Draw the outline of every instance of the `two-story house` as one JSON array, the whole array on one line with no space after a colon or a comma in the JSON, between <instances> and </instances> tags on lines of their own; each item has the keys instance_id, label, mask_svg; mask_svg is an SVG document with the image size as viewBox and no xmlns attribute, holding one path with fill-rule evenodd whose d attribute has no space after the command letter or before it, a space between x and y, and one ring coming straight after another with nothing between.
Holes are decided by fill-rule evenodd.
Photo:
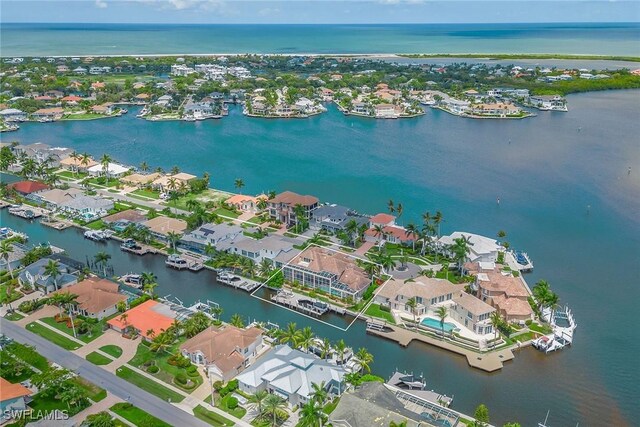
<instances>
[{"instance_id":1,"label":"two-story house","mask_svg":"<svg viewBox=\"0 0 640 427\"><path fill-rule=\"evenodd\" d=\"M286 191L277 195L272 199L268 200L268 209L270 217L275 220L279 221L289 226L294 226L298 223L298 218L296 214L296 208L298 205L302 207L301 210L302 217L306 220L312 219L312 211L318 207L318 198L308 195L300 195L290 191Z\"/></svg>"}]
</instances>

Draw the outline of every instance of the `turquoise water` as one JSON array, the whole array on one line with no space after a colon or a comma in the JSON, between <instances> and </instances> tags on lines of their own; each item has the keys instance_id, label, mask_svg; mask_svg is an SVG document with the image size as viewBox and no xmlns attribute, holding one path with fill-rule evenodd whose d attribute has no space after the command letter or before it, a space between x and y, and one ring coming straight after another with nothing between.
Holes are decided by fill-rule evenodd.
<instances>
[{"instance_id":1,"label":"turquoise water","mask_svg":"<svg viewBox=\"0 0 640 427\"><path fill-rule=\"evenodd\" d=\"M41 142L67 146L99 156L107 152L120 161L138 165L141 161L168 169L175 165L193 173L211 172L213 187L233 191L235 178L243 178L247 193L286 189L316 195L323 201L345 204L361 212L385 211L389 198L406 207L400 223L417 220L422 212L440 210L444 213L443 233L464 229L491 236L504 229L513 248L527 251L536 265L535 271L526 277L530 284L544 277L574 311L578 325L574 346L565 351L548 356L524 349L500 372L489 375L468 368L464 359L418 343L405 348L366 334L361 323L344 333L212 283L208 274L178 273L166 268L160 258L128 256L116 247L87 241L76 231L58 232L8 216L0 217L2 224L31 233L33 242L46 240L69 249L72 255L82 260L107 247L119 274L156 269L160 282L158 293L177 295L187 303L207 298L220 302L228 319L233 313L285 323L293 320L301 327L309 325L320 334L370 349L376 358L372 369L386 377L396 367L424 373L431 388L455 396L455 408L471 413L480 400L489 406L494 424L518 419L523 425L535 425L551 409L549 425L633 425L640 416L636 398L640 393L640 372L636 369L640 340L634 338L634 329L611 325L626 325L640 298L640 151L640 91L614 91L570 96L568 113L540 112L536 118L515 121L466 120L432 109L416 120L377 121L343 116L330 107L329 113L303 120L246 119L237 108L222 120L199 122L147 122L134 118L135 110L120 118L86 122L24 123L19 131L1 135L3 141ZM346 324L340 317L330 319L336 325Z\"/></svg>"},{"instance_id":2,"label":"turquoise water","mask_svg":"<svg viewBox=\"0 0 640 427\"><path fill-rule=\"evenodd\" d=\"M423 319L420 323L425 326L434 329L439 330L443 330L448 333L456 329L456 325L445 321L443 325L438 319L428 317Z\"/></svg>"},{"instance_id":3,"label":"turquoise water","mask_svg":"<svg viewBox=\"0 0 640 427\"><path fill-rule=\"evenodd\" d=\"M564 53L571 54L640 55L640 23L620 24L441 24L369 25L219 25L101 24L3 24L0 30L2 56L114 54L250 53L477 53Z\"/></svg>"}]
</instances>

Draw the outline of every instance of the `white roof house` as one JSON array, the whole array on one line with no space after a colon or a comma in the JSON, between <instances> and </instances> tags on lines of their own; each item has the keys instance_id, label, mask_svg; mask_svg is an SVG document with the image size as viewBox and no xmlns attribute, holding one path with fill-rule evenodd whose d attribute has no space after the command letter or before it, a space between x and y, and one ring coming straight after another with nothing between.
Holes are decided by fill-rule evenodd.
<instances>
[{"instance_id":1,"label":"white roof house","mask_svg":"<svg viewBox=\"0 0 640 427\"><path fill-rule=\"evenodd\" d=\"M470 262L496 262L498 254L498 252L504 250L504 249L495 239L471 233L457 231L448 236L442 236L437 242L444 247L455 244L454 240L463 236L469 240L469 247L470 251L468 258Z\"/></svg>"},{"instance_id":2,"label":"white roof house","mask_svg":"<svg viewBox=\"0 0 640 427\"><path fill-rule=\"evenodd\" d=\"M122 175L131 169L125 166L115 163L109 163L107 168L109 176L113 177L117 177ZM92 175L99 175L103 174L104 170L102 164L99 164L88 168L88 172Z\"/></svg>"},{"instance_id":3,"label":"white roof house","mask_svg":"<svg viewBox=\"0 0 640 427\"><path fill-rule=\"evenodd\" d=\"M254 394L257 390L266 390L287 400L293 405L300 405L306 403L310 398L313 391L312 384L320 384L324 382L329 395L341 395L344 390L343 381L346 371L341 367L321 359L314 355L295 350L286 345L279 345L252 365L237 377L240 389L248 393Z\"/></svg>"}]
</instances>

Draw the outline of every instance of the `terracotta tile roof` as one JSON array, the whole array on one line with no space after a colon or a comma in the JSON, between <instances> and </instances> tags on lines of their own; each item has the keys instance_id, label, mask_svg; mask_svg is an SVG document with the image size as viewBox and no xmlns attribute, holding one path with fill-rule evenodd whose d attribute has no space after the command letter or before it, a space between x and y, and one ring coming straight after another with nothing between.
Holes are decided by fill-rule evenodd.
<instances>
[{"instance_id":1,"label":"terracotta tile roof","mask_svg":"<svg viewBox=\"0 0 640 427\"><path fill-rule=\"evenodd\" d=\"M378 224L385 225L395 221L396 217L392 215L383 213L380 213L370 218L370 222L373 224Z\"/></svg>"},{"instance_id":2,"label":"terracotta tile roof","mask_svg":"<svg viewBox=\"0 0 640 427\"><path fill-rule=\"evenodd\" d=\"M91 277L82 281L55 292L55 294L66 293L74 294L78 296L76 300L78 306L83 310L89 313L96 314L113 307L119 302L127 299L126 296L118 292L118 284L104 279Z\"/></svg>"},{"instance_id":3,"label":"terracotta tile roof","mask_svg":"<svg viewBox=\"0 0 640 427\"><path fill-rule=\"evenodd\" d=\"M142 224L147 227L153 232L158 233L156 234L166 235L170 232L181 234L185 232L187 228L187 224L186 221L179 219L162 216L158 216L147 221Z\"/></svg>"},{"instance_id":4,"label":"terracotta tile roof","mask_svg":"<svg viewBox=\"0 0 640 427\"><path fill-rule=\"evenodd\" d=\"M451 294L456 294L461 289L447 280L424 277L419 277L408 283L398 279L391 279L384 285L377 295L392 300L396 300L399 295L406 297L406 299L414 297L421 297L425 303L430 303L430 299Z\"/></svg>"},{"instance_id":5,"label":"terracotta tile roof","mask_svg":"<svg viewBox=\"0 0 640 427\"><path fill-rule=\"evenodd\" d=\"M60 160L60 164L64 166L74 166L84 168L89 168L94 166L98 164L99 163L94 160L90 158L84 164L81 158L77 159L75 159L71 157L67 157L67 158Z\"/></svg>"},{"instance_id":6,"label":"terracotta tile roof","mask_svg":"<svg viewBox=\"0 0 640 427\"><path fill-rule=\"evenodd\" d=\"M357 291L361 290L369 286L371 282L369 275L357 264L353 258L345 254L314 246L308 248L303 252L299 256L296 264L304 267L316 272L328 272L337 275L340 282L345 284L351 289Z\"/></svg>"},{"instance_id":7,"label":"terracotta tile roof","mask_svg":"<svg viewBox=\"0 0 640 427\"><path fill-rule=\"evenodd\" d=\"M242 329L229 325L222 330L212 326L188 340L181 346L181 350L191 353L198 351L202 353L206 359L208 364L215 364L225 375L241 367L245 360L238 350L246 349L257 340L262 334L261 330L254 327L247 329Z\"/></svg>"},{"instance_id":8,"label":"terracotta tile roof","mask_svg":"<svg viewBox=\"0 0 640 427\"><path fill-rule=\"evenodd\" d=\"M125 220L131 222L137 223L141 223L147 221L145 214L135 209L127 209L129 210L122 211L108 216L103 218L103 222L107 222L108 223L121 221Z\"/></svg>"},{"instance_id":9,"label":"terracotta tile roof","mask_svg":"<svg viewBox=\"0 0 640 427\"><path fill-rule=\"evenodd\" d=\"M31 391L19 383L14 384L1 377L0 378L0 402L4 402L19 397L27 396L31 394Z\"/></svg>"},{"instance_id":10,"label":"terracotta tile roof","mask_svg":"<svg viewBox=\"0 0 640 427\"><path fill-rule=\"evenodd\" d=\"M305 206L309 206L318 203L318 198L310 195L300 195L296 193L290 191L286 191L279 194L274 198L268 201L271 203L280 204L280 203L292 206L299 204Z\"/></svg>"},{"instance_id":11,"label":"terracotta tile roof","mask_svg":"<svg viewBox=\"0 0 640 427\"><path fill-rule=\"evenodd\" d=\"M8 185L8 188L14 189L18 192L22 194L29 194L40 191L44 190L49 189L49 186L43 183L35 181L20 181Z\"/></svg>"},{"instance_id":12,"label":"terracotta tile roof","mask_svg":"<svg viewBox=\"0 0 640 427\"><path fill-rule=\"evenodd\" d=\"M517 298L508 298L503 295L499 295L491 298L494 306L504 313L508 318L512 316L530 316L533 314L533 310L527 301Z\"/></svg>"},{"instance_id":13,"label":"terracotta tile roof","mask_svg":"<svg viewBox=\"0 0 640 427\"><path fill-rule=\"evenodd\" d=\"M149 300L127 311L126 323L122 320L122 316L118 316L106 322L112 326L121 330L129 326L134 327L143 337L148 338L147 331L151 329L156 335L169 328L175 318L162 314L157 310L158 302L153 300Z\"/></svg>"},{"instance_id":14,"label":"terracotta tile roof","mask_svg":"<svg viewBox=\"0 0 640 427\"><path fill-rule=\"evenodd\" d=\"M480 315L493 312L495 308L476 297L465 292L461 292L451 300L455 301L454 302L475 315Z\"/></svg>"}]
</instances>

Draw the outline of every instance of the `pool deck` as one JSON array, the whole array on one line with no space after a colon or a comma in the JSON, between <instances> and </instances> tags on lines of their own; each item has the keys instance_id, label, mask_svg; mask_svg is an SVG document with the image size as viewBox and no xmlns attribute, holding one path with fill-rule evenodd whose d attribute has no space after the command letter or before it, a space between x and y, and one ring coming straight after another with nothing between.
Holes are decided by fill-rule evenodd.
<instances>
[{"instance_id":1,"label":"pool deck","mask_svg":"<svg viewBox=\"0 0 640 427\"><path fill-rule=\"evenodd\" d=\"M515 347L505 348L499 350L482 353L473 351L459 346L445 340L435 338L411 331L392 325L386 324L388 331L384 331L368 329L367 333L395 341L402 346L406 347L414 340L438 347L466 357L468 364L472 367L488 372L494 372L503 368L504 362L509 361L515 358L513 351Z\"/></svg>"}]
</instances>

